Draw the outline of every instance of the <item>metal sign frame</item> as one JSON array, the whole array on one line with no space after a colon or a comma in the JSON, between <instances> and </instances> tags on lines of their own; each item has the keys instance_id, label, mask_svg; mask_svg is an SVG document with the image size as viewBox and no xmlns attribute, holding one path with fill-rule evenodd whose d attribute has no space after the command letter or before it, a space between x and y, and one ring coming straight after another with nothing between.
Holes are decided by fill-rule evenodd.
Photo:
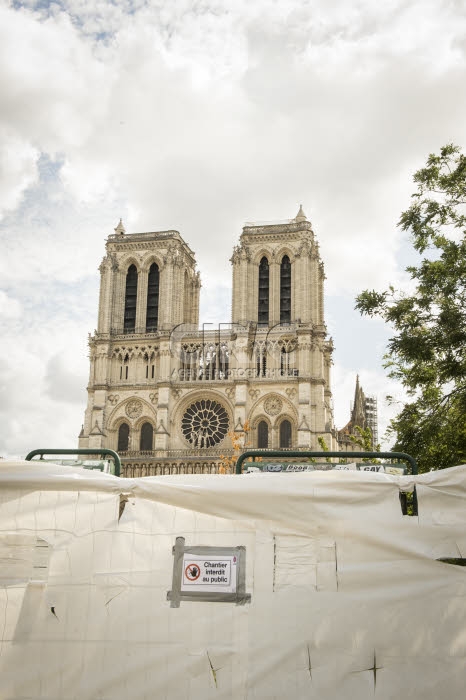
<instances>
[{"instance_id":1,"label":"metal sign frame","mask_svg":"<svg viewBox=\"0 0 466 700\"><path fill-rule=\"evenodd\" d=\"M172 550L174 559L173 564L172 589L167 592L167 598L170 602L170 608L178 608L181 601L204 602L230 602L240 606L250 602L252 596L246 592L246 548L242 546L228 546L224 547L208 546L185 546L185 538L179 535L176 539L176 543ZM200 591L182 591L183 559L186 553L214 558L229 557L233 555L237 557L235 592L226 593L219 591L212 592Z\"/></svg>"}]
</instances>

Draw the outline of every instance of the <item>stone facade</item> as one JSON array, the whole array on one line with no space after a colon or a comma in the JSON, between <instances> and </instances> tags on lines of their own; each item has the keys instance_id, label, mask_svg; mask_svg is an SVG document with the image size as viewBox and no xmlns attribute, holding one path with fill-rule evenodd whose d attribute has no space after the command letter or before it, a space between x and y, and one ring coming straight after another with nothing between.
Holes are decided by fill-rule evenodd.
<instances>
[{"instance_id":1,"label":"stone facade","mask_svg":"<svg viewBox=\"0 0 466 700\"><path fill-rule=\"evenodd\" d=\"M79 442L80 447L109 447L121 453L124 475L217 472L221 455L232 454L231 431L243 436L246 420L250 426L248 440L251 447L320 449L318 439L323 438L330 450L340 448L333 421L330 373L333 346L326 329L324 317L324 270L313 228L300 207L297 217L282 223L246 224L231 258L233 272L232 319L212 330L199 329L199 307L200 279L193 253L177 231L126 234L122 221L106 242L106 254L100 267L101 280L97 331L89 338L90 356L89 398Z\"/></svg>"}]
</instances>

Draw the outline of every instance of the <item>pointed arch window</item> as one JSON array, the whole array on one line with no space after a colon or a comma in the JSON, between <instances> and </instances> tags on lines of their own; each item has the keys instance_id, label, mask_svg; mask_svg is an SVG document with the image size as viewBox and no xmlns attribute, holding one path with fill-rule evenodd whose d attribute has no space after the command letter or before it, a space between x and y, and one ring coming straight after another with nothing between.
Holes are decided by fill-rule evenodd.
<instances>
[{"instance_id":1,"label":"pointed arch window","mask_svg":"<svg viewBox=\"0 0 466 700\"><path fill-rule=\"evenodd\" d=\"M180 379L186 381L196 380L198 377L199 367L198 346L187 345L183 345L181 349L181 374Z\"/></svg>"},{"instance_id":2,"label":"pointed arch window","mask_svg":"<svg viewBox=\"0 0 466 700\"><path fill-rule=\"evenodd\" d=\"M153 427L151 423L146 422L142 425L141 429L140 438L140 451L152 451L153 447Z\"/></svg>"},{"instance_id":3,"label":"pointed arch window","mask_svg":"<svg viewBox=\"0 0 466 700\"><path fill-rule=\"evenodd\" d=\"M292 439L292 430L290 421L284 419L280 425L279 434L279 442L280 448L290 448Z\"/></svg>"},{"instance_id":4,"label":"pointed arch window","mask_svg":"<svg viewBox=\"0 0 466 700\"><path fill-rule=\"evenodd\" d=\"M258 302L258 325L268 325L269 321L269 264L267 258L264 256L261 260L259 266L259 279Z\"/></svg>"},{"instance_id":5,"label":"pointed arch window","mask_svg":"<svg viewBox=\"0 0 466 700\"><path fill-rule=\"evenodd\" d=\"M264 346L259 346L256 351L256 377L266 376L267 372L267 368L266 349Z\"/></svg>"},{"instance_id":6,"label":"pointed arch window","mask_svg":"<svg viewBox=\"0 0 466 700\"><path fill-rule=\"evenodd\" d=\"M148 278L147 308L146 311L146 331L149 332L156 331L158 327L159 299L159 268L157 264L153 263L150 268Z\"/></svg>"},{"instance_id":7,"label":"pointed arch window","mask_svg":"<svg viewBox=\"0 0 466 700\"><path fill-rule=\"evenodd\" d=\"M203 354L201 358L202 370L202 379L207 380L212 380L216 378L217 362L217 347L212 344L205 344L203 350Z\"/></svg>"},{"instance_id":8,"label":"pointed arch window","mask_svg":"<svg viewBox=\"0 0 466 700\"><path fill-rule=\"evenodd\" d=\"M229 377L229 350L228 346L224 343L222 343L219 348L219 370L218 375L219 379L223 379Z\"/></svg>"},{"instance_id":9,"label":"pointed arch window","mask_svg":"<svg viewBox=\"0 0 466 700\"><path fill-rule=\"evenodd\" d=\"M118 430L118 443L117 452L124 452L128 451L129 443L129 425L126 423L122 423Z\"/></svg>"},{"instance_id":10,"label":"pointed arch window","mask_svg":"<svg viewBox=\"0 0 466 700\"><path fill-rule=\"evenodd\" d=\"M258 424L257 435L257 447L260 449L264 449L268 448L268 425L266 421L262 421Z\"/></svg>"},{"instance_id":11,"label":"pointed arch window","mask_svg":"<svg viewBox=\"0 0 466 700\"><path fill-rule=\"evenodd\" d=\"M137 288L138 284L138 273L135 265L133 263L128 269L126 277L125 302L124 319L124 332L134 332L135 328L136 316Z\"/></svg>"},{"instance_id":12,"label":"pointed arch window","mask_svg":"<svg viewBox=\"0 0 466 700\"><path fill-rule=\"evenodd\" d=\"M287 324L291 323L291 263L289 258L286 254L282 259L280 267L280 324Z\"/></svg>"},{"instance_id":13,"label":"pointed arch window","mask_svg":"<svg viewBox=\"0 0 466 700\"><path fill-rule=\"evenodd\" d=\"M280 359L280 372L281 376L292 376L293 372L290 368L290 355L289 348L283 347L281 348Z\"/></svg>"}]
</instances>

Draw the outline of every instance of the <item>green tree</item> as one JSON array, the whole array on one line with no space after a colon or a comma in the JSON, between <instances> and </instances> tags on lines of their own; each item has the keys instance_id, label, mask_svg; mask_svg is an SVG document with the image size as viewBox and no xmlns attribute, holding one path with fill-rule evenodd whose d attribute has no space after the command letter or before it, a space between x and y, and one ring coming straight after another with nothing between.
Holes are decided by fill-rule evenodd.
<instances>
[{"instance_id":1,"label":"green tree","mask_svg":"<svg viewBox=\"0 0 466 700\"><path fill-rule=\"evenodd\" d=\"M320 447L321 447L321 451L325 452L329 452L329 448L323 436L318 436L317 440ZM331 458L326 457L325 459L327 463L331 462Z\"/></svg>"},{"instance_id":2,"label":"green tree","mask_svg":"<svg viewBox=\"0 0 466 700\"><path fill-rule=\"evenodd\" d=\"M380 452L380 445L378 444L374 446L373 441L372 429L369 427L364 428L358 425L354 426L354 434L349 436L349 440L363 451L373 452L375 451ZM364 458L363 461L377 463L379 461L372 458Z\"/></svg>"},{"instance_id":3,"label":"green tree","mask_svg":"<svg viewBox=\"0 0 466 700\"><path fill-rule=\"evenodd\" d=\"M411 293L398 292L391 285L386 292L364 291L356 298L356 307L362 314L381 317L392 326L394 334L388 343L385 366L391 377L400 380L406 390L408 400L391 424L389 429L395 440L394 448L413 454L418 460L421 471L466 463L466 158L455 145L449 144L442 148L439 155L430 154L425 167L413 175L417 190L412 196L411 206L401 215L398 225L411 235L414 248L421 257L419 264L406 267L415 287Z\"/></svg>"}]
</instances>

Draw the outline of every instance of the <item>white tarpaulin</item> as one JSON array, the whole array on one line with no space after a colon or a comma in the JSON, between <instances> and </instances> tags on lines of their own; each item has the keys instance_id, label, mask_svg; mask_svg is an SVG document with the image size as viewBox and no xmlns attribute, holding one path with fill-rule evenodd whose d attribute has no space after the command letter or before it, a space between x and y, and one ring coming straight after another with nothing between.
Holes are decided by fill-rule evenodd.
<instances>
[{"instance_id":1,"label":"white tarpaulin","mask_svg":"<svg viewBox=\"0 0 466 700\"><path fill-rule=\"evenodd\" d=\"M121 479L105 474L49 464L29 462L3 462L0 467L0 700L206 700L210 699L255 700L352 700L379 699L460 700L466 695L466 567L438 560L466 558L466 466L414 477L352 471L331 471L290 474L188 475ZM402 516L398 492L410 490L416 482L419 516Z\"/></svg>"}]
</instances>

